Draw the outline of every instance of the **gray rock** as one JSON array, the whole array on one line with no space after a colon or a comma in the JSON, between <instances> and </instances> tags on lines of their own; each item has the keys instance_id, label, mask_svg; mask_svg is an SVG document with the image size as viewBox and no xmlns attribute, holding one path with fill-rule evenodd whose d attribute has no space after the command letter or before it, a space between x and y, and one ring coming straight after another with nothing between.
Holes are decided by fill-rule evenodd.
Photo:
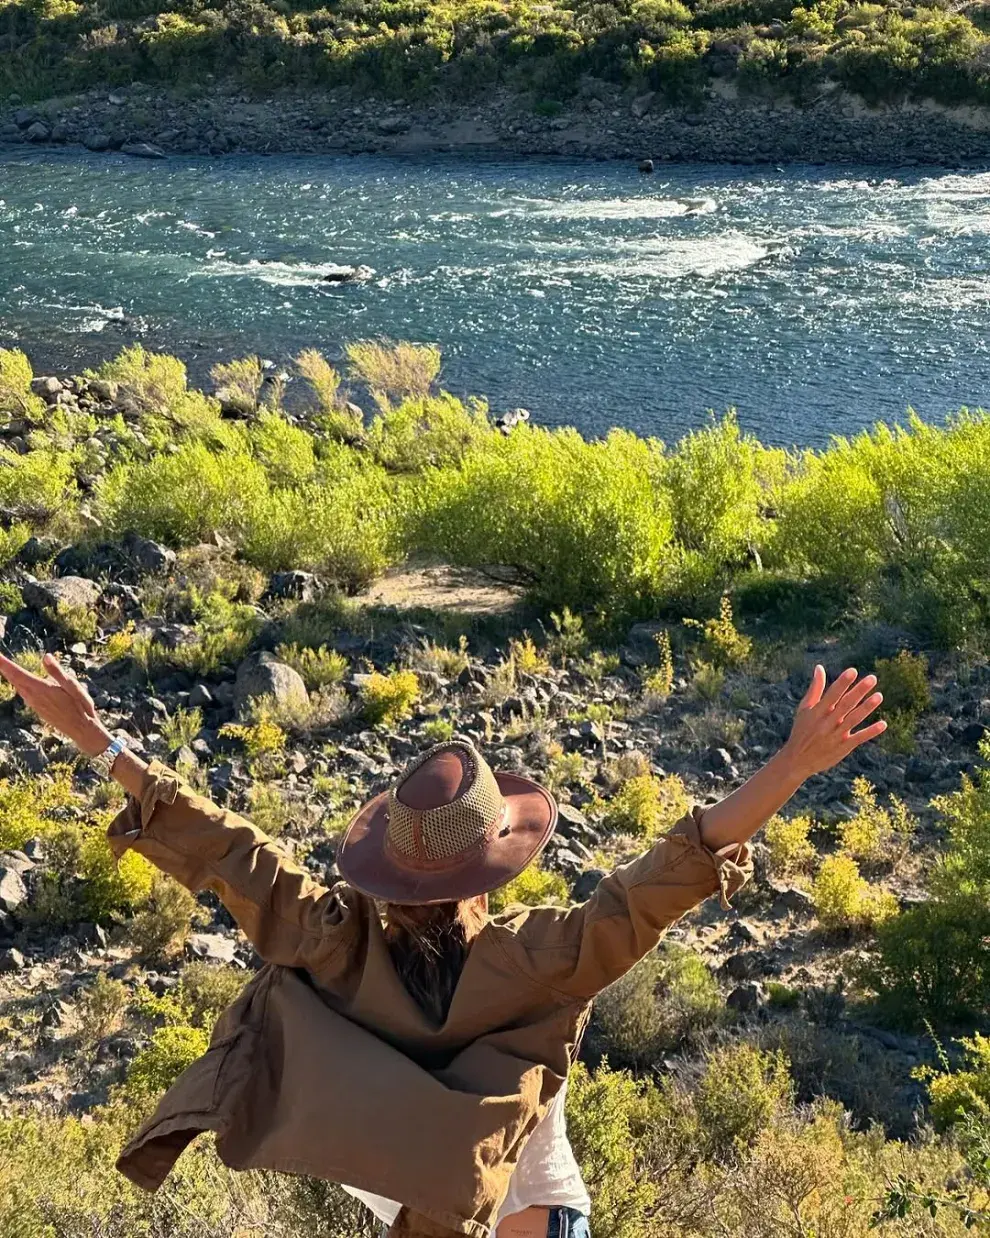
<instances>
[{"instance_id":1,"label":"gray rock","mask_svg":"<svg viewBox=\"0 0 990 1238\"><path fill-rule=\"evenodd\" d=\"M55 538L31 536L21 549L17 557L18 562L30 567L52 559L59 549L59 544Z\"/></svg>"},{"instance_id":2,"label":"gray rock","mask_svg":"<svg viewBox=\"0 0 990 1238\"><path fill-rule=\"evenodd\" d=\"M733 940L737 940L749 944L760 944L761 938L754 928L744 920L740 920L733 923L728 934Z\"/></svg>"},{"instance_id":3,"label":"gray rock","mask_svg":"<svg viewBox=\"0 0 990 1238\"><path fill-rule=\"evenodd\" d=\"M25 602L28 606L40 611L54 609L61 605L90 608L95 606L101 594L101 587L96 583L80 576L66 576L49 580L37 580L30 578L22 587Z\"/></svg>"},{"instance_id":4,"label":"gray rock","mask_svg":"<svg viewBox=\"0 0 990 1238\"><path fill-rule=\"evenodd\" d=\"M395 135L407 132L411 127L412 123L408 118L402 117L385 117L377 121L376 126L378 132L384 135Z\"/></svg>"},{"instance_id":5,"label":"gray rock","mask_svg":"<svg viewBox=\"0 0 990 1238\"><path fill-rule=\"evenodd\" d=\"M252 699L264 696L272 696L279 704L307 703L308 695L303 679L293 668L279 661L270 652L262 651L246 658L238 669L234 686L234 705L239 710L245 709Z\"/></svg>"},{"instance_id":6,"label":"gray rock","mask_svg":"<svg viewBox=\"0 0 990 1238\"><path fill-rule=\"evenodd\" d=\"M40 121L35 121L26 130L25 135L28 141L42 143L48 141L51 135L51 131L47 125Z\"/></svg>"},{"instance_id":7,"label":"gray rock","mask_svg":"<svg viewBox=\"0 0 990 1238\"><path fill-rule=\"evenodd\" d=\"M166 704L158 698L152 697L143 697L136 705L133 712L133 721L144 735L158 730L169 719L169 712Z\"/></svg>"},{"instance_id":8,"label":"gray rock","mask_svg":"<svg viewBox=\"0 0 990 1238\"><path fill-rule=\"evenodd\" d=\"M729 994L726 1000L726 1006L737 1013L742 1014L755 1013L767 1004L767 992L759 982L750 980L739 985Z\"/></svg>"},{"instance_id":9,"label":"gray rock","mask_svg":"<svg viewBox=\"0 0 990 1238\"><path fill-rule=\"evenodd\" d=\"M35 108L18 108L13 115L13 122L21 129L25 129L40 119L39 114Z\"/></svg>"},{"instance_id":10,"label":"gray rock","mask_svg":"<svg viewBox=\"0 0 990 1238\"><path fill-rule=\"evenodd\" d=\"M31 382L31 389L34 394L39 395L50 404L55 402L57 397L64 389L62 381L55 376L37 376Z\"/></svg>"},{"instance_id":11,"label":"gray rock","mask_svg":"<svg viewBox=\"0 0 990 1238\"><path fill-rule=\"evenodd\" d=\"M639 171L644 174L652 174L654 171L654 161L651 159L642 159L638 166Z\"/></svg>"},{"instance_id":12,"label":"gray rock","mask_svg":"<svg viewBox=\"0 0 990 1238\"><path fill-rule=\"evenodd\" d=\"M141 536L131 531L122 540L121 547L124 554L137 568L146 573L162 573L168 571L176 565L176 552L150 539Z\"/></svg>"},{"instance_id":13,"label":"gray rock","mask_svg":"<svg viewBox=\"0 0 990 1238\"><path fill-rule=\"evenodd\" d=\"M4 863L0 863L0 909L13 914L27 901L28 895L26 887L20 872L15 868L9 866Z\"/></svg>"},{"instance_id":14,"label":"gray rock","mask_svg":"<svg viewBox=\"0 0 990 1238\"><path fill-rule=\"evenodd\" d=\"M163 160L167 158L165 152L159 148L147 142L129 142L122 145L120 149L123 154L133 157L154 160Z\"/></svg>"},{"instance_id":15,"label":"gray rock","mask_svg":"<svg viewBox=\"0 0 990 1238\"><path fill-rule=\"evenodd\" d=\"M651 91L638 96L633 99L631 106L632 115L636 118L642 118L652 107L656 98L656 93Z\"/></svg>"},{"instance_id":16,"label":"gray rock","mask_svg":"<svg viewBox=\"0 0 990 1238\"><path fill-rule=\"evenodd\" d=\"M773 896L771 915L780 918L790 914L803 915L814 915L814 901L808 893L796 887L784 886L776 886L770 884L769 889Z\"/></svg>"},{"instance_id":17,"label":"gray rock","mask_svg":"<svg viewBox=\"0 0 990 1238\"><path fill-rule=\"evenodd\" d=\"M752 977L760 961L760 957L754 952L741 952L728 957L723 964L721 970L726 976L736 980L743 980Z\"/></svg>"},{"instance_id":18,"label":"gray rock","mask_svg":"<svg viewBox=\"0 0 990 1238\"><path fill-rule=\"evenodd\" d=\"M83 145L89 150L97 153L106 151L112 147L112 140L110 136L102 131L91 131L84 136L83 141Z\"/></svg>"},{"instance_id":19,"label":"gray rock","mask_svg":"<svg viewBox=\"0 0 990 1238\"><path fill-rule=\"evenodd\" d=\"M587 817L580 809L570 804L562 803L558 805L558 828L563 834L582 833L586 831L588 827Z\"/></svg>"},{"instance_id":20,"label":"gray rock","mask_svg":"<svg viewBox=\"0 0 990 1238\"><path fill-rule=\"evenodd\" d=\"M47 755L39 745L33 745L24 750L19 754L21 764L26 772L33 774L40 774L49 766L50 761Z\"/></svg>"},{"instance_id":21,"label":"gray rock","mask_svg":"<svg viewBox=\"0 0 990 1238\"><path fill-rule=\"evenodd\" d=\"M275 572L269 580L268 593L272 598L291 598L306 602L313 600L319 592L319 581L317 576L312 573L299 570Z\"/></svg>"},{"instance_id":22,"label":"gray rock","mask_svg":"<svg viewBox=\"0 0 990 1238\"><path fill-rule=\"evenodd\" d=\"M27 964L26 960L23 954L15 948L0 949L0 974L7 974L23 970Z\"/></svg>"},{"instance_id":23,"label":"gray rock","mask_svg":"<svg viewBox=\"0 0 990 1238\"><path fill-rule=\"evenodd\" d=\"M0 868L11 869L18 873L22 874L31 870L36 866L36 861L28 856L24 851L16 850L0 853Z\"/></svg>"},{"instance_id":24,"label":"gray rock","mask_svg":"<svg viewBox=\"0 0 990 1238\"><path fill-rule=\"evenodd\" d=\"M582 903L591 897L600 882L606 875L601 869L586 869L575 880L572 887L572 896L575 902Z\"/></svg>"},{"instance_id":25,"label":"gray rock","mask_svg":"<svg viewBox=\"0 0 990 1238\"><path fill-rule=\"evenodd\" d=\"M189 696L189 706L192 708L210 708L214 703L214 697L207 686L202 683L196 683L191 690Z\"/></svg>"},{"instance_id":26,"label":"gray rock","mask_svg":"<svg viewBox=\"0 0 990 1238\"><path fill-rule=\"evenodd\" d=\"M234 962L236 947L236 940L218 934L199 933L190 935L187 945L188 952L192 957L210 962L229 964Z\"/></svg>"}]
</instances>

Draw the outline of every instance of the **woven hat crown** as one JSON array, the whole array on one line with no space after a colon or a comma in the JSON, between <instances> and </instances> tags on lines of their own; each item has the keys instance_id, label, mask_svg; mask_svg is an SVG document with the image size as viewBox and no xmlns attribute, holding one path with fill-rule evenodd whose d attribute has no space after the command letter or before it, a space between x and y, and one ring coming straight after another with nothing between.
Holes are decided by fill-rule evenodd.
<instances>
[{"instance_id":1,"label":"woven hat crown","mask_svg":"<svg viewBox=\"0 0 990 1238\"><path fill-rule=\"evenodd\" d=\"M504 800L494 775L482 756L469 743L453 741L432 748L409 766L398 785L390 791L385 844L406 867L453 867L472 858L498 830L505 810Z\"/></svg>"}]
</instances>

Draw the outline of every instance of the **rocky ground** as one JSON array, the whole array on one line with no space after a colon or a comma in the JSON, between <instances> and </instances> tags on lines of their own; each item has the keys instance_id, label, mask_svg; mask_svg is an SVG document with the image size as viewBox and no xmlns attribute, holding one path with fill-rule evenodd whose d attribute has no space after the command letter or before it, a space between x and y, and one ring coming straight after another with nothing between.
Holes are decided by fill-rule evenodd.
<instances>
[{"instance_id":1,"label":"rocky ground","mask_svg":"<svg viewBox=\"0 0 990 1238\"><path fill-rule=\"evenodd\" d=\"M740 96L734 85L716 81L696 103L675 106L656 93L633 95L607 83L588 78L570 104L545 108L528 96L503 93L471 106L438 100L418 107L370 100L339 91L259 100L217 86L198 98L173 95L140 83L25 106L15 95L0 105L0 143L38 146L81 145L96 153L122 150L137 157L158 158L166 155L391 153L453 151L661 161L773 163L799 161L901 165L930 164L954 165L990 159L990 110L913 102L873 109L837 88L800 107L783 97Z\"/></svg>"}]
</instances>

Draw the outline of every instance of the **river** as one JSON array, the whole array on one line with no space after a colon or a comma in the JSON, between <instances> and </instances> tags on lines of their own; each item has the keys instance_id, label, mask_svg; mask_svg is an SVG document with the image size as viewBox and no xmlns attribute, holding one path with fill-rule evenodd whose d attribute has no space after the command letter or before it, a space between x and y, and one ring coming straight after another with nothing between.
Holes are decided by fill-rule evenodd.
<instances>
[{"instance_id":1,"label":"river","mask_svg":"<svg viewBox=\"0 0 990 1238\"><path fill-rule=\"evenodd\" d=\"M485 394L496 411L524 405L541 424L574 424L590 436L617 424L671 440L704 422L706 410L737 406L743 426L769 443L817 445L880 419L900 420L910 405L929 420L990 399L990 367L986 357L990 303L990 171L663 166L650 178L627 165L551 160L509 161L458 157L268 157L178 158L157 162L75 153L0 151L0 344L25 347L37 368L91 363L134 339L181 354L200 378L215 359L256 351L279 362L312 345L337 358L347 340L381 336L439 343L444 356L443 385L459 394ZM375 276L362 285L329 286L321 275L332 264L367 264Z\"/></svg>"}]
</instances>

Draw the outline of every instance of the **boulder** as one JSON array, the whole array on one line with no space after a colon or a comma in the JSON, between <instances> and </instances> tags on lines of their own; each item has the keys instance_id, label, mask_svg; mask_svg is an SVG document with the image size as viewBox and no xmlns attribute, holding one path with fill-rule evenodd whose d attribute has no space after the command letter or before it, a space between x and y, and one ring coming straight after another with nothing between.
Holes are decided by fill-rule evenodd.
<instances>
[{"instance_id":1,"label":"boulder","mask_svg":"<svg viewBox=\"0 0 990 1238\"><path fill-rule=\"evenodd\" d=\"M571 892L573 900L578 903L582 903L589 899L605 875L604 871L597 869L586 869L574 881Z\"/></svg>"},{"instance_id":2,"label":"boulder","mask_svg":"<svg viewBox=\"0 0 990 1238\"><path fill-rule=\"evenodd\" d=\"M654 171L654 163L652 159L642 159L638 166L640 172L644 174L652 174Z\"/></svg>"},{"instance_id":3,"label":"boulder","mask_svg":"<svg viewBox=\"0 0 990 1238\"><path fill-rule=\"evenodd\" d=\"M51 131L47 125L40 121L35 121L25 130L25 135L28 141L35 142L47 142L51 135Z\"/></svg>"},{"instance_id":4,"label":"boulder","mask_svg":"<svg viewBox=\"0 0 990 1238\"><path fill-rule=\"evenodd\" d=\"M23 954L18 950L14 948L0 949L0 974L7 974L23 970L26 966L26 960Z\"/></svg>"},{"instance_id":5,"label":"boulder","mask_svg":"<svg viewBox=\"0 0 990 1238\"><path fill-rule=\"evenodd\" d=\"M767 1004L767 994L763 986L758 981L746 981L734 989L728 996L726 1000L726 1006L737 1013L742 1014L755 1013Z\"/></svg>"},{"instance_id":6,"label":"boulder","mask_svg":"<svg viewBox=\"0 0 990 1238\"><path fill-rule=\"evenodd\" d=\"M31 389L34 394L39 395L51 405L64 390L62 381L54 376L36 376L31 383Z\"/></svg>"},{"instance_id":7,"label":"boulder","mask_svg":"<svg viewBox=\"0 0 990 1238\"><path fill-rule=\"evenodd\" d=\"M102 131L91 131L84 136L83 141L83 145L89 150L97 153L106 151L112 147L112 140L110 136Z\"/></svg>"},{"instance_id":8,"label":"boulder","mask_svg":"<svg viewBox=\"0 0 990 1238\"><path fill-rule=\"evenodd\" d=\"M234 962L236 947L236 940L218 934L202 933L195 933L190 936L187 943L188 953L194 958L215 963L230 964Z\"/></svg>"},{"instance_id":9,"label":"boulder","mask_svg":"<svg viewBox=\"0 0 990 1238\"><path fill-rule=\"evenodd\" d=\"M364 282L372 278L375 273L373 269L364 265L348 266L332 267L325 272L323 281L335 284L357 282Z\"/></svg>"},{"instance_id":10,"label":"boulder","mask_svg":"<svg viewBox=\"0 0 990 1238\"><path fill-rule=\"evenodd\" d=\"M407 132L411 127L412 123L409 119L404 117L393 116L391 117L384 117L377 121L376 126L379 133L383 135L397 135Z\"/></svg>"},{"instance_id":11,"label":"boulder","mask_svg":"<svg viewBox=\"0 0 990 1238\"><path fill-rule=\"evenodd\" d=\"M61 605L90 608L95 606L101 594L101 587L95 582L82 577L72 575L48 580L36 580L29 577L22 590L26 605L40 611L56 609Z\"/></svg>"},{"instance_id":12,"label":"boulder","mask_svg":"<svg viewBox=\"0 0 990 1238\"><path fill-rule=\"evenodd\" d=\"M272 696L279 704L307 703L308 694L303 680L299 673L267 651L262 651L246 658L238 669L234 686L234 705L239 710L245 709L252 699L264 696Z\"/></svg>"},{"instance_id":13,"label":"boulder","mask_svg":"<svg viewBox=\"0 0 990 1238\"><path fill-rule=\"evenodd\" d=\"M35 108L27 108L18 108L13 115L13 122L21 129L26 129L41 118Z\"/></svg>"},{"instance_id":14,"label":"boulder","mask_svg":"<svg viewBox=\"0 0 990 1238\"><path fill-rule=\"evenodd\" d=\"M273 598L282 599L289 598L307 602L313 600L319 592L319 581L317 576L309 572L298 570L275 572L270 578L267 593Z\"/></svg>"},{"instance_id":15,"label":"boulder","mask_svg":"<svg viewBox=\"0 0 990 1238\"><path fill-rule=\"evenodd\" d=\"M52 558L58 552L59 544L55 538L32 536L25 542L17 556L17 561L26 567L33 567Z\"/></svg>"},{"instance_id":16,"label":"boulder","mask_svg":"<svg viewBox=\"0 0 990 1238\"><path fill-rule=\"evenodd\" d=\"M633 99L631 105L631 111L633 116L638 119L643 117L652 107L656 98L656 92L651 91L640 95Z\"/></svg>"},{"instance_id":17,"label":"boulder","mask_svg":"<svg viewBox=\"0 0 990 1238\"><path fill-rule=\"evenodd\" d=\"M20 872L16 868L0 863L0 909L9 913L15 913L27 900L28 896L26 887Z\"/></svg>"},{"instance_id":18,"label":"boulder","mask_svg":"<svg viewBox=\"0 0 990 1238\"><path fill-rule=\"evenodd\" d=\"M771 909L771 915L775 917L783 917L790 914L801 915L814 915L814 901L811 895L803 890L789 886L776 886L770 883L768 888L773 897Z\"/></svg>"},{"instance_id":19,"label":"boulder","mask_svg":"<svg viewBox=\"0 0 990 1238\"><path fill-rule=\"evenodd\" d=\"M189 695L189 706L192 708L210 708L214 703L214 697L205 684L197 683L192 688Z\"/></svg>"},{"instance_id":20,"label":"boulder","mask_svg":"<svg viewBox=\"0 0 990 1238\"><path fill-rule=\"evenodd\" d=\"M120 148L122 153L132 157L153 160L164 160L167 156L163 150L147 142L139 141L124 143Z\"/></svg>"}]
</instances>

